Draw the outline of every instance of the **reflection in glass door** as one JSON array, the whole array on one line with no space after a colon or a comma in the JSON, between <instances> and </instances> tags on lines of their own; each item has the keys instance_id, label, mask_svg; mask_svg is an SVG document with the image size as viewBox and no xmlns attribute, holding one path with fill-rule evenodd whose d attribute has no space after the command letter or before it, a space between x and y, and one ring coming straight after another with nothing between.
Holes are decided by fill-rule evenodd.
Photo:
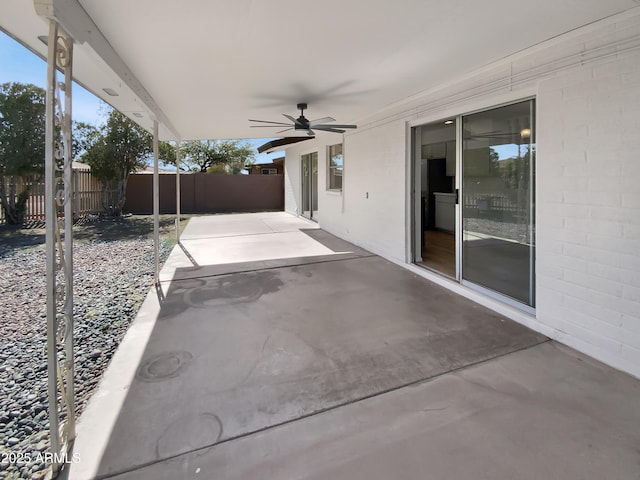
<instances>
[{"instance_id":1,"label":"reflection in glass door","mask_svg":"<svg viewBox=\"0 0 640 480\"><path fill-rule=\"evenodd\" d=\"M307 218L315 220L318 206L317 195L318 197L318 156L317 152L316 152L302 156L301 165L302 191L302 215Z\"/></svg>"},{"instance_id":2,"label":"reflection in glass door","mask_svg":"<svg viewBox=\"0 0 640 480\"><path fill-rule=\"evenodd\" d=\"M463 280L506 296L531 307L535 307L534 277L535 244L534 193L535 163L534 101L532 100L463 117L462 124L462 276Z\"/></svg>"}]
</instances>

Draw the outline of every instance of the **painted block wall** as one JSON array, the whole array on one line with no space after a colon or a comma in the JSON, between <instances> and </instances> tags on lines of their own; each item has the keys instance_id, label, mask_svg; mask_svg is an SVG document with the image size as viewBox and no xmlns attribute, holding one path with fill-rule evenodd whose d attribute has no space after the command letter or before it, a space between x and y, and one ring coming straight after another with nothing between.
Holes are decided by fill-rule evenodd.
<instances>
[{"instance_id":1,"label":"painted block wall","mask_svg":"<svg viewBox=\"0 0 640 480\"><path fill-rule=\"evenodd\" d=\"M359 129L344 136L345 162L344 191L340 197L325 191L326 169L319 178L320 227L396 262L406 262L409 234L408 219L410 165L409 127L533 97L537 100L537 235L536 270L537 305L535 316L529 318L513 313L512 318L619 369L640 377L640 10L636 9L556 38L392 106L358 122ZM300 149L287 149L287 175L295 178ZM320 137L303 148L323 152L338 136ZM286 195L287 212L297 200L294 195ZM460 291L461 286L450 284L450 288Z\"/></svg>"},{"instance_id":2,"label":"painted block wall","mask_svg":"<svg viewBox=\"0 0 640 480\"><path fill-rule=\"evenodd\" d=\"M300 198L300 190L301 186L300 171L301 167L300 160L300 154L292 155L292 153L287 152L285 159L285 167L284 190L285 203L284 208L285 211L295 215L299 215ZM288 160L290 164L286 164Z\"/></svg>"},{"instance_id":3,"label":"painted block wall","mask_svg":"<svg viewBox=\"0 0 640 480\"><path fill-rule=\"evenodd\" d=\"M538 97L539 126L538 173L539 194L538 215L538 319L556 329L577 348L622 369L640 373L640 50L620 55L610 61L573 70L540 83Z\"/></svg>"}]
</instances>

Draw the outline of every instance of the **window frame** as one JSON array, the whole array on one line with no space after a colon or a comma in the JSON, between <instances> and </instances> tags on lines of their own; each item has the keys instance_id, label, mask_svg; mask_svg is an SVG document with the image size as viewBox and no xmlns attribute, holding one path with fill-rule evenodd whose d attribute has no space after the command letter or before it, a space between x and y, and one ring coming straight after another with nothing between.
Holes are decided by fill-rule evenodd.
<instances>
[{"instance_id":1,"label":"window frame","mask_svg":"<svg viewBox=\"0 0 640 480\"><path fill-rule=\"evenodd\" d=\"M327 146L327 172L326 191L333 192L339 193L343 191L344 187L344 143L340 143ZM340 156L342 161L340 166L332 166L331 161L338 154L332 154L332 152L335 147L340 147ZM333 179L340 177L340 186L338 187L331 183ZM340 174L338 175L334 172L340 168Z\"/></svg>"}]
</instances>

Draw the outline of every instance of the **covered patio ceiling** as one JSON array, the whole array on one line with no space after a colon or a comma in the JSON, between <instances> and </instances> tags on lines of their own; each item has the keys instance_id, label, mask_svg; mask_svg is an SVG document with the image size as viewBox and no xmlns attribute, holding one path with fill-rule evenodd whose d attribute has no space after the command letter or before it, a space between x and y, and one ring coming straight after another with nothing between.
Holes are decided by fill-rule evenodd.
<instances>
[{"instance_id":1,"label":"covered patio ceiling","mask_svg":"<svg viewBox=\"0 0 640 480\"><path fill-rule=\"evenodd\" d=\"M46 57L46 46L38 37L47 36L48 26L36 12L54 17L75 39L74 76L79 83L150 131L154 117L161 123L160 137L164 139L245 138L274 137L277 129L251 128L248 118L283 121L282 112L297 117L296 103L308 102L307 118L333 117L340 123L357 123L383 109L486 64L586 24L638 6L634 0L540 0L536 2L520 0L489 0L482 2L419 0L327 0L303 3L293 0L194 0L183 2L172 0L3 0L0 4L0 28L42 57Z\"/></svg>"}]
</instances>

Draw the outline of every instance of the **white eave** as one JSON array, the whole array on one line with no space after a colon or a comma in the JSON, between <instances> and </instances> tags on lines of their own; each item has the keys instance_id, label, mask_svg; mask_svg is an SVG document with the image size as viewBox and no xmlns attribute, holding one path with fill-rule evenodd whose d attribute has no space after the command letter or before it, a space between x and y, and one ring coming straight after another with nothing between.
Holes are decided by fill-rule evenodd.
<instances>
[{"instance_id":1,"label":"white eave","mask_svg":"<svg viewBox=\"0 0 640 480\"><path fill-rule=\"evenodd\" d=\"M197 0L186 2L171 0L3 0L0 4L0 28L44 58L47 48L38 38L47 34L46 18L54 18L75 39L74 76L79 83L147 129L158 119L161 139L240 138L274 138L274 129L250 127L249 118L283 121L282 113L297 115L296 103L308 102L308 118L332 116L340 123L354 123L419 92L439 86L476 68L582 26L639 6L634 0L538 0L489 0L482 2L445 2L433 0L327 0L311 3L288 0L253 1L249 0Z\"/></svg>"}]
</instances>

